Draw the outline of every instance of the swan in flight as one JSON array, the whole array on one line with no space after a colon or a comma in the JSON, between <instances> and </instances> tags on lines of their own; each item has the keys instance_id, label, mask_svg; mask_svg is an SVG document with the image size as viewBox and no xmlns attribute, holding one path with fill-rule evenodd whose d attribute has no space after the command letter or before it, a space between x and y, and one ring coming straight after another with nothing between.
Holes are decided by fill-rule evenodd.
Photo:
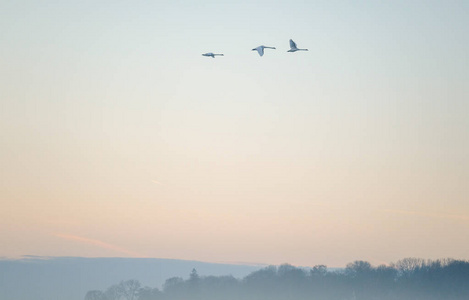
<instances>
[{"instance_id":1,"label":"swan in flight","mask_svg":"<svg viewBox=\"0 0 469 300\"><path fill-rule=\"evenodd\" d=\"M257 48L252 49L252 51L257 51L261 57L262 56L264 55L264 50L265 48L272 49L276 49L275 47L271 47L260 45L262 46L255 47Z\"/></svg>"},{"instance_id":2,"label":"swan in flight","mask_svg":"<svg viewBox=\"0 0 469 300\"><path fill-rule=\"evenodd\" d=\"M290 47L291 49L286 52L290 52L303 51L308 51L308 49L301 49L297 48L297 46L295 42L291 39L290 40Z\"/></svg>"},{"instance_id":3,"label":"swan in flight","mask_svg":"<svg viewBox=\"0 0 469 300\"><path fill-rule=\"evenodd\" d=\"M205 53L201 55L204 56L215 58L215 56L224 56L224 54L216 54L209 52L210 53Z\"/></svg>"}]
</instances>

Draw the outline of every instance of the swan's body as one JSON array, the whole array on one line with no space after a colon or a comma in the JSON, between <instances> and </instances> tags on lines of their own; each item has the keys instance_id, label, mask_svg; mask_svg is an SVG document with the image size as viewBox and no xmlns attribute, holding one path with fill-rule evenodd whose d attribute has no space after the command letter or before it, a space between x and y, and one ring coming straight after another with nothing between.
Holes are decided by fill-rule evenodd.
<instances>
[{"instance_id":1,"label":"swan's body","mask_svg":"<svg viewBox=\"0 0 469 300\"><path fill-rule=\"evenodd\" d=\"M303 51L308 51L308 49L301 49L297 48L297 46L295 42L291 39L290 40L290 47L291 49L286 52L290 52Z\"/></svg>"},{"instance_id":2,"label":"swan's body","mask_svg":"<svg viewBox=\"0 0 469 300\"><path fill-rule=\"evenodd\" d=\"M262 56L264 55L264 50L265 48L272 49L276 49L275 47L271 47L260 45L262 46L255 47L257 48L252 49L252 51L257 51L261 57Z\"/></svg>"},{"instance_id":3,"label":"swan's body","mask_svg":"<svg viewBox=\"0 0 469 300\"><path fill-rule=\"evenodd\" d=\"M215 56L224 56L224 54L215 54L210 52L208 53L201 54L204 56L215 58Z\"/></svg>"}]
</instances>

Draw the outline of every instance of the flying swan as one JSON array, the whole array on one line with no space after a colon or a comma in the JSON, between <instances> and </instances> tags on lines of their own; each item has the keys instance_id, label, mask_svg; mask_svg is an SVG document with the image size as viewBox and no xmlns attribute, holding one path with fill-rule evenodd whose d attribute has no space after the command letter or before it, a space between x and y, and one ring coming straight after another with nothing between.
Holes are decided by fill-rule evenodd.
<instances>
[{"instance_id":1,"label":"flying swan","mask_svg":"<svg viewBox=\"0 0 469 300\"><path fill-rule=\"evenodd\" d=\"M290 40L290 47L291 49L286 52L290 52L303 51L308 51L308 49L301 49L297 48L297 46L295 42L291 39Z\"/></svg>"},{"instance_id":2,"label":"flying swan","mask_svg":"<svg viewBox=\"0 0 469 300\"><path fill-rule=\"evenodd\" d=\"M224 56L224 54L216 54L209 52L210 53L205 53L201 55L203 56L215 58L215 56Z\"/></svg>"},{"instance_id":3,"label":"flying swan","mask_svg":"<svg viewBox=\"0 0 469 300\"><path fill-rule=\"evenodd\" d=\"M264 55L264 50L265 48L272 49L276 49L275 47L271 47L260 45L262 46L255 47L257 48L252 49L252 51L257 51L261 57L262 56Z\"/></svg>"}]
</instances>

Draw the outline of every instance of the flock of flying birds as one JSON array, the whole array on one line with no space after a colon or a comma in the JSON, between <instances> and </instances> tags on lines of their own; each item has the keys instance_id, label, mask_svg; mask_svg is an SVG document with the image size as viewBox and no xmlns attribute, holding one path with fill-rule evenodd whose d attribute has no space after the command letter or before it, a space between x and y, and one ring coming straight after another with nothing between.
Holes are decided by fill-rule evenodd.
<instances>
[{"instance_id":1,"label":"flock of flying birds","mask_svg":"<svg viewBox=\"0 0 469 300\"><path fill-rule=\"evenodd\" d=\"M298 48L295 42L291 39L290 40L290 50L286 51L289 52L304 51L308 51L308 49L302 49ZM263 56L264 54L264 49L276 49L275 47L271 47L262 45L251 50L253 51L257 51L260 56ZM224 54L217 54L211 52L202 54L204 56L215 58L215 56L224 56Z\"/></svg>"}]
</instances>

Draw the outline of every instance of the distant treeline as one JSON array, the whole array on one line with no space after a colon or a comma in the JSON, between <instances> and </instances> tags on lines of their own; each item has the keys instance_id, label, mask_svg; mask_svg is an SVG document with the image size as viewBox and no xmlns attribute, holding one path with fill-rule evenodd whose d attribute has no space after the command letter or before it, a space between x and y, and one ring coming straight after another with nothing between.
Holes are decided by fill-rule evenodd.
<instances>
[{"instance_id":1,"label":"distant treeline","mask_svg":"<svg viewBox=\"0 0 469 300\"><path fill-rule=\"evenodd\" d=\"M299 268L286 264L278 266L270 266L254 272L241 279L237 279L232 276L199 276L194 268L187 279L178 277L168 278L161 289L141 286L138 280L127 280L111 286L106 291L92 290L85 295L85 300L291 300L398 300L410 300L455 299L460 300L469 299L469 261L448 259L434 260L427 260L415 258L406 258L388 266L382 265L375 267L365 261L356 261L347 265L345 269L338 271L329 271L325 265L318 265L312 268Z\"/></svg>"}]
</instances>

